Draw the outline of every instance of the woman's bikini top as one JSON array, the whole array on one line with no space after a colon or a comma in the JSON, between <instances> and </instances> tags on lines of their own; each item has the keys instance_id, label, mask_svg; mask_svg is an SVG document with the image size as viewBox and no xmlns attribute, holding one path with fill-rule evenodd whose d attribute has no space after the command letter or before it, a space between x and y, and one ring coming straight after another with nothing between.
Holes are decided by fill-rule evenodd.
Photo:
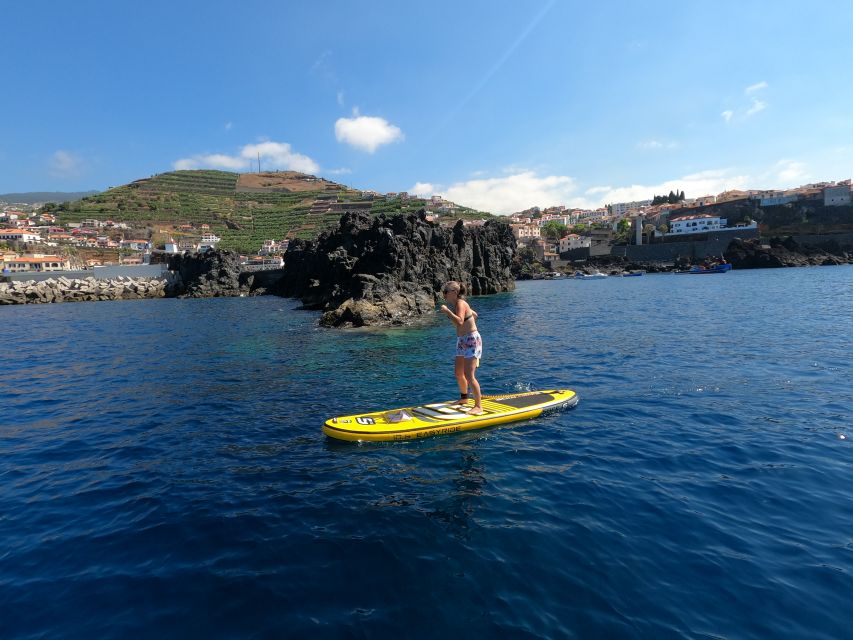
<instances>
[{"instance_id":1,"label":"woman's bikini top","mask_svg":"<svg viewBox=\"0 0 853 640\"><path fill-rule=\"evenodd\" d=\"M463 322L468 321L468 320L473 318L473 314L471 313L470 313L464 318Z\"/></svg>"}]
</instances>

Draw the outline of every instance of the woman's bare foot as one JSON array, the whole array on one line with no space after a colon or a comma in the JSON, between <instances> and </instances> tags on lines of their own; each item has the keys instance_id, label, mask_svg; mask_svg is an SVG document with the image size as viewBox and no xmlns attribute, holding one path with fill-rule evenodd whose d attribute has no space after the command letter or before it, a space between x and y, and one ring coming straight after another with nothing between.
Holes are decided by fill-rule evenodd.
<instances>
[{"instance_id":1,"label":"woman's bare foot","mask_svg":"<svg viewBox=\"0 0 853 640\"><path fill-rule=\"evenodd\" d=\"M475 406L470 409L467 413L470 415L481 415L485 413L481 406L479 407Z\"/></svg>"}]
</instances>

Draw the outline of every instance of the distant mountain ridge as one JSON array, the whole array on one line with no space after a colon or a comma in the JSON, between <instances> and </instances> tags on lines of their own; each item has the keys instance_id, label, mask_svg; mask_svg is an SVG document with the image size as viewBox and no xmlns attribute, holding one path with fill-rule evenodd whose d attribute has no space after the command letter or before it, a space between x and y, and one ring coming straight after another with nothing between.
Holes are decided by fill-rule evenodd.
<instances>
[{"instance_id":1,"label":"distant mountain ridge","mask_svg":"<svg viewBox=\"0 0 853 640\"><path fill-rule=\"evenodd\" d=\"M90 196L100 193L96 190L81 192L28 192L0 194L0 201L9 204L21 203L22 204L32 204L52 202L58 203L75 201Z\"/></svg>"}]
</instances>

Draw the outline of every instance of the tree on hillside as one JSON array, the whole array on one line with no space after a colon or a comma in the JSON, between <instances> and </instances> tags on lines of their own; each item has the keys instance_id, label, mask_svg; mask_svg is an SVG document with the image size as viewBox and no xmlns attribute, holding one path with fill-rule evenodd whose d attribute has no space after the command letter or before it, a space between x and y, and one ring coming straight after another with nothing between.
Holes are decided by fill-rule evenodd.
<instances>
[{"instance_id":1,"label":"tree on hillside","mask_svg":"<svg viewBox=\"0 0 853 640\"><path fill-rule=\"evenodd\" d=\"M676 204L685 199L685 194L683 190L679 194L679 192L670 191L667 196L663 196L653 195L652 206L656 206L662 204Z\"/></svg>"},{"instance_id":2,"label":"tree on hillside","mask_svg":"<svg viewBox=\"0 0 853 640\"><path fill-rule=\"evenodd\" d=\"M558 240L568 234L568 230L566 226L554 220L550 220L541 227L541 232L547 239Z\"/></svg>"},{"instance_id":3,"label":"tree on hillside","mask_svg":"<svg viewBox=\"0 0 853 640\"><path fill-rule=\"evenodd\" d=\"M630 234L631 222L624 218L618 222L615 236L614 240L618 243L626 243Z\"/></svg>"}]
</instances>

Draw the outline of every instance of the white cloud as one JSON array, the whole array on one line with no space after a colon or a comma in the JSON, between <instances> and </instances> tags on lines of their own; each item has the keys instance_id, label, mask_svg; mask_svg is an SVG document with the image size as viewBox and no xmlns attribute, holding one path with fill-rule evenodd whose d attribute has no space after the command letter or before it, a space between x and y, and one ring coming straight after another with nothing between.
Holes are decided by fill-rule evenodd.
<instances>
[{"instance_id":1,"label":"white cloud","mask_svg":"<svg viewBox=\"0 0 853 640\"><path fill-rule=\"evenodd\" d=\"M310 72L316 72L321 71L327 68L329 59L332 55L332 50L324 50L318 57L314 62L310 68Z\"/></svg>"},{"instance_id":2,"label":"white cloud","mask_svg":"<svg viewBox=\"0 0 853 640\"><path fill-rule=\"evenodd\" d=\"M503 177L455 183L446 188L435 184L419 182L409 191L422 195L438 194L458 204L498 214L508 214L536 206L544 207L562 204L568 207L587 208L596 208L609 203L626 202L649 199L655 194L665 194L671 191L684 191L688 197L696 197L710 194L714 195L729 189L742 189L750 186L750 176L734 174L729 168L699 172L656 184L642 185L638 184L620 187L604 186L589 187L581 194L577 193L577 184L574 178L567 176L538 176L534 171L527 171Z\"/></svg>"},{"instance_id":3,"label":"white cloud","mask_svg":"<svg viewBox=\"0 0 853 640\"><path fill-rule=\"evenodd\" d=\"M777 180L785 186L798 186L807 180L809 176L806 169L806 165L802 162L786 159L778 162L775 167Z\"/></svg>"},{"instance_id":4,"label":"white cloud","mask_svg":"<svg viewBox=\"0 0 853 640\"><path fill-rule=\"evenodd\" d=\"M260 155L262 170L280 169L297 171L312 174L319 173L320 165L307 156L294 152L290 144L271 141L260 142L262 143L244 145L238 155L214 154L203 154L177 160L172 164L176 170L188 169L209 168L236 171L246 170L252 167Z\"/></svg>"},{"instance_id":5,"label":"white cloud","mask_svg":"<svg viewBox=\"0 0 853 640\"><path fill-rule=\"evenodd\" d=\"M400 141L405 138L400 128L391 124L381 117L361 116L356 111L352 118L339 118L335 124L335 132L337 140L372 154L380 146Z\"/></svg>"},{"instance_id":6,"label":"white cloud","mask_svg":"<svg viewBox=\"0 0 853 640\"><path fill-rule=\"evenodd\" d=\"M436 185L429 183L422 182L418 182L408 190L408 192L422 197L429 197L437 193Z\"/></svg>"},{"instance_id":7,"label":"white cloud","mask_svg":"<svg viewBox=\"0 0 853 640\"><path fill-rule=\"evenodd\" d=\"M79 177L83 173L84 165L84 161L78 156L66 150L58 150L51 155L49 162L49 172L52 177L63 179Z\"/></svg>"},{"instance_id":8,"label":"white cloud","mask_svg":"<svg viewBox=\"0 0 853 640\"><path fill-rule=\"evenodd\" d=\"M678 148L678 143L673 141L665 142L652 139L653 140L642 141L637 144L637 148L645 150L673 149Z\"/></svg>"},{"instance_id":9,"label":"white cloud","mask_svg":"<svg viewBox=\"0 0 853 640\"><path fill-rule=\"evenodd\" d=\"M540 176L534 171L526 170L502 177L464 181L445 186L427 182L418 182L408 191L422 196L441 195L457 204L504 215L527 209L533 206L547 207L560 204L573 208L596 208L606 204L650 199L654 195L684 191L688 198L719 194L727 190L758 188L786 188L801 185L813 179L805 162L785 158L768 167L752 167L749 173L729 168L705 170L658 183L617 186L594 186L581 190L573 177L560 175Z\"/></svg>"},{"instance_id":10,"label":"white cloud","mask_svg":"<svg viewBox=\"0 0 853 640\"><path fill-rule=\"evenodd\" d=\"M746 112L747 117L751 116L763 110L767 107L766 103L753 97L753 104Z\"/></svg>"},{"instance_id":11,"label":"white cloud","mask_svg":"<svg viewBox=\"0 0 853 640\"><path fill-rule=\"evenodd\" d=\"M597 206L603 203L609 203L628 202L649 199L654 195L666 194L670 191L684 191L687 197L697 197L705 195L715 195L723 191L748 187L750 178L745 175L735 175L728 169L709 170L687 175L680 178L650 185L635 185L612 188L606 191L598 191L601 195L599 201L590 206Z\"/></svg>"},{"instance_id":12,"label":"white cloud","mask_svg":"<svg viewBox=\"0 0 853 640\"><path fill-rule=\"evenodd\" d=\"M749 86L745 88L744 92L748 94L768 87L768 83L766 81L762 81L755 84Z\"/></svg>"},{"instance_id":13,"label":"white cloud","mask_svg":"<svg viewBox=\"0 0 853 640\"><path fill-rule=\"evenodd\" d=\"M726 123L730 122L734 114L735 113L731 110L726 110L721 113L722 118L724 119Z\"/></svg>"},{"instance_id":14,"label":"white cloud","mask_svg":"<svg viewBox=\"0 0 853 640\"><path fill-rule=\"evenodd\" d=\"M452 202L477 209L499 214L508 214L534 206L549 206L567 201L575 189L575 180L567 176L539 176L534 172L529 170L497 178L478 179L455 183L446 188L428 183L417 183L412 189L416 194L427 193L441 195Z\"/></svg>"},{"instance_id":15,"label":"white cloud","mask_svg":"<svg viewBox=\"0 0 853 640\"><path fill-rule=\"evenodd\" d=\"M585 195L595 195L601 193L606 193L614 188L610 186L598 186L590 188L585 191Z\"/></svg>"}]
</instances>

